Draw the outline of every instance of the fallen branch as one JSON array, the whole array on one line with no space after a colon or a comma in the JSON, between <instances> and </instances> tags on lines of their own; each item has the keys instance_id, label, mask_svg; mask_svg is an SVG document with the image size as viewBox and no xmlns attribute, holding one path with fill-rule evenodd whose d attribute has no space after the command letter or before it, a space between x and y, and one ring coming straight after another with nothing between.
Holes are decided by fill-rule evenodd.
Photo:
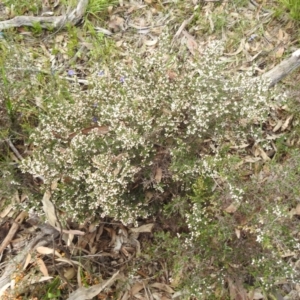
<instances>
[{"instance_id":1,"label":"fallen branch","mask_svg":"<svg viewBox=\"0 0 300 300\"><path fill-rule=\"evenodd\" d=\"M11 278L14 273L20 272L19 265L19 264L23 264L29 252L36 247L45 245L50 242L49 241L50 236L45 237L45 233L41 232L26 245L23 250L21 250L19 254L8 261L4 271L2 273L0 279L0 299L4 299L2 297L6 290L10 287L12 282L12 278Z\"/></svg>"},{"instance_id":2,"label":"fallen branch","mask_svg":"<svg viewBox=\"0 0 300 300\"><path fill-rule=\"evenodd\" d=\"M289 58L283 61L272 69L264 74L263 73L263 78L269 80L269 86L272 87L280 81L290 73L300 66L300 49L299 49L292 53L293 54Z\"/></svg>"},{"instance_id":3,"label":"fallen branch","mask_svg":"<svg viewBox=\"0 0 300 300\"><path fill-rule=\"evenodd\" d=\"M64 27L68 24L75 25L81 20L87 8L88 0L79 0L76 8L72 10L69 7L66 14L61 16L53 16L49 17L43 16L44 17L30 16L18 16L10 20L0 22L0 30L17 27L25 26L29 26L31 27L38 23L42 28L47 29L60 29Z\"/></svg>"},{"instance_id":4,"label":"fallen branch","mask_svg":"<svg viewBox=\"0 0 300 300\"><path fill-rule=\"evenodd\" d=\"M23 211L24 212L21 212L15 220L10 229L6 237L3 241L1 245L0 246L0 253L2 253L9 244L15 235L18 230L20 225L24 220L27 215L27 212Z\"/></svg>"}]
</instances>

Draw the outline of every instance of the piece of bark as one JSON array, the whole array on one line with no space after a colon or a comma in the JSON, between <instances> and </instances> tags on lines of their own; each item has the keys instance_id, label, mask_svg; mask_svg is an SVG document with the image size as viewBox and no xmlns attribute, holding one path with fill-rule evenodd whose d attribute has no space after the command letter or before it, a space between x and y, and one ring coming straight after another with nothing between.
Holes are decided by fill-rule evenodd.
<instances>
[{"instance_id":1,"label":"piece of bark","mask_svg":"<svg viewBox=\"0 0 300 300\"><path fill-rule=\"evenodd\" d=\"M300 66L300 49L299 49L292 53L292 55L288 59L284 60L278 65L276 66L272 69L264 74L263 77L269 81L269 87L272 87L280 81L290 73Z\"/></svg>"},{"instance_id":2,"label":"piece of bark","mask_svg":"<svg viewBox=\"0 0 300 300\"><path fill-rule=\"evenodd\" d=\"M17 27L25 26L29 26L31 27L38 23L42 28L49 29L60 29L64 27L68 24L75 25L81 20L87 8L88 0L79 0L76 8L72 10L67 8L67 14L60 16L52 16L48 17L44 16L40 17L36 16L18 16L10 20L0 22L0 30Z\"/></svg>"}]
</instances>

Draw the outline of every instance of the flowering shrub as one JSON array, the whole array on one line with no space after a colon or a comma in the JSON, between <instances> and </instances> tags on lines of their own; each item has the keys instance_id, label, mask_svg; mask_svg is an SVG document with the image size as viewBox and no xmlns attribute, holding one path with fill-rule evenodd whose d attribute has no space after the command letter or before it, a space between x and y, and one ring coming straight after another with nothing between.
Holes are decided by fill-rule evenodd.
<instances>
[{"instance_id":1,"label":"flowering shrub","mask_svg":"<svg viewBox=\"0 0 300 300\"><path fill-rule=\"evenodd\" d=\"M133 56L126 61L116 63L108 68L96 65L89 80L91 85L84 89L76 81L67 88L65 81L49 96L43 96L39 125L31 136L34 151L21 164L22 171L44 178L45 188L57 183L51 198L54 203L67 217L84 219L93 215L109 216L126 223L134 223L138 217L146 217L162 211L172 217L180 215L186 224L187 229L173 237L162 232L156 237L159 244L156 248L172 254L172 263L176 261L176 267L172 275L172 284L177 287L178 277L188 293L202 299L208 298L227 282L237 279L254 287L260 286L268 290L279 276L290 276L290 271L281 255L289 249L297 249L294 237L289 233L289 208L280 196L284 188L276 190L277 198L270 200L269 195L274 194L274 184L270 181L264 181L264 185L254 177L248 182L242 181L236 167L240 162L240 158L231 154L229 145L238 146L245 143L249 136L258 142L264 136L261 125L272 108L272 104L280 95L269 91L266 83L247 74L230 75L224 72L222 58L222 43L212 41L200 57L185 59L172 52L165 36L157 52L142 59ZM76 79L76 74L69 70L68 76ZM256 189L261 191L254 197ZM264 148L269 144L264 140Z\"/></svg>"},{"instance_id":2,"label":"flowering shrub","mask_svg":"<svg viewBox=\"0 0 300 300\"><path fill-rule=\"evenodd\" d=\"M110 216L130 224L138 217L145 217L153 212L155 205L149 205L191 190L191 182L205 171L205 159L202 155L201 148L206 138L213 139L216 144L229 137L237 143L245 140L247 134L260 135L260 129L258 124L264 120L268 110L271 96L266 84L259 79L254 79L244 74L229 76L222 72L223 65L220 59L222 52L222 45L218 42L212 42L198 60L183 59L171 53L164 39L157 52L142 59L134 57L129 61L116 63L107 70L96 70L91 78L91 84L87 90L83 90L79 84L74 83L64 100L49 99L43 103L45 113L41 115L39 127L30 137L35 147L32 155L22 162L21 170L43 177L46 185L58 180L58 185L53 195L53 201L72 218L89 216L97 211L103 216Z\"/></svg>"},{"instance_id":3,"label":"flowering shrub","mask_svg":"<svg viewBox=\"0 0 300 300\"><path fill-rule=\"evenodd\" d=\"M22 174L18 168L18 160L21 156L12 156L12 148L9 144L13 145L18 150L22 149L24 136L28 137L28 133L36 124L35 114L37 110L33 100L37 95L42 93L39 89L39 84L37 79L36 72L32 67L34 64L30 58L30 54L26 53L18 53L17 47L6 41L2 40L0 44L1 53L0 64L0 156L0 198L7 199L8 203L12 204L13 195L24 194L30 194L30 189L32 192L32 187L29 174ZM39 200L41 195L36 193Z\"/></svg>"},{"instance_id":4,"label":"flowering shrub","mask_svg":"<svg viewBox=\"0 0 300 300\"><path fill-rule=\"evenodd\" d=\"M291 206L278 197L269 198L269 195L274 195L274 187L269 180L264 183L258 183L254 177L248 184L248 191L245 184L240 183L243 189L237 187L233 190L230 184L221 191L212 193L212 180L199 177L193 187L193 191L191 196L192 204L191 210L186 212L186 217L189 229L189 233L185 236L184 249L190 253L194 253L192 261L194 268L190 277L186 279L185 287L190 287L189 291L195 296L204 298L214 291L222 289L225 282L232 280L240 285L245 284L253 288L260 288L264 291L268 291L275 286L277 281L282 278L295 282L295 274L290 264L284 257L299 247L298 240L293 236L291 228L292 222L288 212ZM224 203L229 195L237 209L232 213L227 213ZM278 195L282 195L285 191L279 187ZM258 186L263 190L258 193ZM182 268L188 267L183 263ZM267 195L267 191L272 192Z\"/></svg>"},{"instance_id":5,"label":"flowering shrub","mask_svg":"<svg viewBox=\"0 0 300 300\"><path fill-rule=\"evenodd\" d=\"M152 249L158 258L158 252L169 264L171 285L186 292L186 300L193 296L197 299L225 299L227 294L225 287L229 287L230 293L242 295L255 290L266 295L273 289L278 288L279 282L283 281L293 285L299 281L299 274L291 262L300 247L297 227L298 222L292 212L299 203L300 188L298 184L300 163L298 151L290 151L290 158L282 165L268 165L268 172L266 176L263 171L244 182L240 177L241 173L232 169L227 172L226 182L220 180L221 168L226 170L226 165L233 167L233 161L230 155L224 155L222 159L213 158L205 168L212 167L215 172L215 176L200 176L196 179L188 196L183 197L175 202L188 203L182 211L188 230L182 224L180 233L158 232L155 237L155 244ZM177 216L177 224L182 219Z\"/></svg>"}]
</instances>

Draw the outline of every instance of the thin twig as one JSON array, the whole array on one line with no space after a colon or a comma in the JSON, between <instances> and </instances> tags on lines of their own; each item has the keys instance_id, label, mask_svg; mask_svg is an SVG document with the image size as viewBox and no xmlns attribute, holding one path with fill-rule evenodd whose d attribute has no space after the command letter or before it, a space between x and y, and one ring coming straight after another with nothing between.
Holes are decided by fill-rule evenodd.
<instances>
[{"instance_id":1,"label":"thin twig","mask_svg":"<svg viewBox=\"0 0 300 300\"><path fill-rule=\"evenodd\" d=\"M19 151L18 151L10 140L11 139L5 139L5 140L9 146L10 148L14 153L20 161L24 159L23 158L20 154Z\"/></svg>"}]
</instances>

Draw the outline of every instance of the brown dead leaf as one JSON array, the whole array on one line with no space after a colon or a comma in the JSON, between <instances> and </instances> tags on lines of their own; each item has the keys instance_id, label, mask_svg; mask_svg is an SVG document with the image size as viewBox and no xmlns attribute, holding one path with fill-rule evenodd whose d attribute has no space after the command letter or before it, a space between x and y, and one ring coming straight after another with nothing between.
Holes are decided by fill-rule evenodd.
<instances>
[{"instance_id":1,"label":"brown dead leaf","mask_svg":"<svg viewBox=\"0 0 300 300\"><path fill-rule=\"evenodd\" d=\"M248 156L244 158L244 162L251 163L255 163L261 160L261 158L259 157L254 157Z\"/></svg>"},{"instance_id":2,"label":"brown dead leaf","mask_svg":"<svg viewBox=\"0 0 300 300\"><path fill-rule=\"evenodd\" d=\"M256 300L265 299L265 298L259 289L257 289L256 291L255 289L253 296L253 300Z\"/></svg>"},{"instance_id":3,"label":"brown dead leaf","mask_svg":"<svg viewBox=\"0 0 300 300\"><path fill-rule=\"evenodd\" d=\"M47 219L50 225L55 227L58 222L57 219L56 215L56 211L55 207L51 201L50 200L51 196L51 192L48 190L45 191L42 201L43 205L43 209L45 213Z\"/></svg>"},{"instance_id":4,"label":"brown dead leaf","mask_svg":"<svg viewBox=\"0 0 300 300\"><path fill-rule=\"evenodd\" d=\"M91 233L97 230L98 226L98 222L94 222L90 224L88 230L90 233Z\"/></svg>"},{"instance_id":5,"label":"brown dead leaf","mask_svg":"<svg viewBox=\"0 0 300 300\"><path fill-rule=\"evenodd\" d=\"M173 299L169 296L170 297L166 297L165 294L164 296L162 292L152 292L151 294L152 298L150 299L161 300L168 300ZM143 300L147 300L151 298L144 298L146 299L141 299ZM178 299L180 298L176 298L174 299Z\"/></svg>"},{"instance_id":6,"label":"brown dead leaf","mask_svg":"<svg viewBox=\"0 0 300 300\"><path fill-rule=\"evenodd\" d=\"M42 246L40 246L36 248L36 251L41 254L46 255L52 255L54 254L59 257L62 257L60 253L59 253L55 250L51 248Z\"/></svg>"},{"instance_id":7,"label":"brown dead leaf","mask_svg":"<svg viewBox=\"0 0 300 300\"><path fill-rule=\"evenodd\" d=\"M115 244L116 236L117 238L116 231L113 229L108 227L104 227L105 230L109 233L111 238L110 245L114 245Z\"/></svg>"},{"instance_id":8,"label":"brown dead leaf","mask_svg":"<svg viewBox=\"0 0 300 300\"><path fill-rule=\"evenodd\" d=\"M10 204L8 205L4 208L4 209L0 211L0 218L2 219L7 216L10 212L12 210L13 206L14 205ZM6 199L3 199L3 203L5 200ZM2 208L4 206L3 204Z\"/></svg>"},{"instance_id":9,"label":"brown dead leaf","mask_svg":"<svg viewBox=\"0 0 300 300\"><path fill-rule=\"evenodd\" d=\"M276 125L273 129L273 132L277 132L281 127L283 123L282 120L278 120L277 124Z\"/></svg>"},{"instance_id":10,"label":"brown dead leaf","mask_svg":"<svg viewBox=\"0 0 300 300\"><path fill-rule=\"evenodd\" d=\"M80 235L82 236L86 234L85 232L78 230L67 230L59 228L60 227L53 226L56 230L60 231L66 234L76 235Z\"/></svg>"},{"instance_id":11,"label":"brown dead leaf","mask_svg":"<svg viewBox=\"0 0 300 300\"><path fill-rule=\"evenodd\" d=\"M127 153L122 153L118 154L118 155L113 157L112 159L112 163L113 161L114 163L122 160L124 156L125 158L127 155Z\"/></svg>"},{"instance_id":12,"label":"brown dead leaf","mask_svg":"<svg viewBox=\"0 0 300 300\"><path fill-rule=\"evenodd\" d=\"M57 188L58 184L58 180L55 180L51 182L51 191L53 191Z\"/></svg>"},{"instance_id":13,"label":"brown dead leaf","mask_svg":"<svg viewBox=\"0 0 300 300\"><path fill-rule=\"evenodd\" d=\"M156 37L151 40L144 40L144 44L147 46L153 46L157 44L158 40L158 38Z\"/></svg>"},{"instance_id":14,"label":"brown dead leaf","mask_svg":"<svg viewBox=\"0 0 300 300\"><path fill-rule=\"evenodd\" d=\"M106 288L110 287L119 277L119 271L118 271L109 279L104 281L101 283L97 284L87 288L83 287L81 287L79 288L68 297L67 300L74 300L91 299L96 296L102 291Z\"/></svg>"},{"instance_id":15,"label":"brown dead leaf","mask_svg":"<svg viewBox=\"0 0 300 300\"><path fill-rule=\"evenodd\" d=\"M85 128L80 131L82 134L86 135L92 131L96 132L97 135L101 135L105 134L109 132L109 127L107 126L93 126ZM68 137L68 139L72 139L80 132L72 132Z\"/></svg>"},{"instance_id":16,"label":"brown dead leaf","mask_svg":"<svg viewBox=\"0 0 300 300\"><path fill-rule=\"evenodd\" d=\"M109 132L109 130L108 126L95 126L97 127L92 127L84 129L82 131L83 134L86 134L93 130L94 131L95 131L97 135L101 135L105 134Z\"/></svg>"},{"instance_id":17,"label":"brown dead leaf","mask_svg":"<svg viewBox=\"0 0 300 300\"><path fill-rule=\"evenodd\" d=\"M58 44L62 42L65 38L65 35L63 34L59 34L61 35L56 35L55 40L56 44Z\"/></svg>"},{"instance_id":18,"label":"brown dead leaf","mask_svg":"<svg viewBox=\"0 0 300 300\"><path fill-rule=\"evenodd\" d=\"M114 241L114 244L110 243L111 246L114 246L113 249L114 252L117 253L120 251L124 242L124 238L121 236L117 235Z\"/></svg>"},{"instance_id":19,"label":"brown dead leaf","mask_svg":"<svg viewBox=\"0 0 300 300\"><path fill-rule=\"evenodd\" d=\"M101 33L109 36L112 35L112 32L104 28L99 27L95 27L95 30L99 33Z\"/></svg>"},{"instance_id":20,"label":"brown dead leaf","mask_svg":"<svg viewBox=\"0 0 300 300\"><path fill-rule=\"evenodd\" d=\"M256 157L260 156L260 152L259 147L257 144L254 144L252 148L252 152L255 157Z\"/></svg>"},{"instance_id":21,"label":"brown dead leaf","mask_svg":"<svg viewBox=\"0 0 300 300\"><path fill-rule=\"evenodd\" d=\"M81 273L82 269L80 265L77 269L77 280L78 286L79 288L83 286L82 283L82 278Z\"/></svg>"},{"instance_id":22,"label":"brown dead leaf","mask_svg":"<svg viewBox=\"0 0 300 300\"><path fill-rule=\"evenodd\" d=\"M124 29L124 24L125 20L122 18L116 15L112 15L108 24L108 27L112 29L112 30L116 32Z\"/></svg>"},{"instance_id":23,"label":"brown dead leaf","mask_svg":"<svg viewBox=\"0 0 300 300\"><path fill-rule=\"evenodd\" d=\"M66 243L66 244L68 247L71 246L72 242L74 238L74 234L63 234L63 239Z\"/></svg>"},{"instance_id":24,"label":"brown dead leaf","mask_svg":"<svg viewBox=\"0 0 300 300\"><path fill-rule=\"evenodd\" d=\"M230 146L230 149L244 149L248 147L249 147L250 144L248 143L242 143L244 144L234 146Z\"/></svg>"},{"instance_id":25,"label":"brown dead leaf","mask_svg":"<svg viewBox=\"0 0 300 300\"><path fill-rule=\"evenodd\" d=\"M189 19L183 21L183 22L175 34L173 40L174 42L174 39L178 38L187 25L190 23L194 16L194 14L192 14Z\"/></svg>"},{"instance_id":26,"label":"brown dead leaf","mask_svg":"<svg viewBox=\"0 0 300 300\"><path fill-rule=\"evenodd\" d=\"M236 280L235 281L231 280L233 279L227 278L228 286L230 295L230 299L235 300L247 300L248 298L246 291L243 287L241 283Z\"/></svg>"},{"instance_id":27,"label":"brown dead leaf","mask_svg":"<svg viewBox=\"0 0 300 300\"><path fill-rule=\"evenodd\" d=\"M135 299L144 300L148 300L149 299L147 296L147 298L141 294L139 293L135 295ZM156 298L159 299L161 298Z\"/></svg>"},{"instance_id":28,"label":"brown dead leaf","mask_svg":"<svg viewBox=\"0 0 300 300\"><path fill-rule=\"evenodd\" d=\"M140 282L137 282L131 287L130 292L129 292L132 297L135 295L144 288L144 284Z\"/></svg>"},{"instance_id":29,"label":"brown dead leaf","mask_svg":"<svg viewBox=\"0 0 300 300\"><path fill-rule=\"evenodd\" d=\"M300 215L300 203L298 204L297 205L293 212L294 215Z\"/></svg>"},{"instance_id":30,"label":"brown dead leaf","mask_svg":"<svg viewBox=\"0 0 300 300\"><path fill-rule=\"evenodd\" d=\"M282 29L280 27L277 35L277 37L278 41L282 41L283 39L284 33Z\"/></svg>"},{"instance_id":31,"label":"brown dead leaf","mask_svg":"<svg viewBox=\"0 0 300 300\"><path fill-rule=\"evenodd\" d=\"M89 251L90 249L90 254L93 255L97 253L98 251L98 247L99 246L95 245L91 247L89 244L90 248Z\"/></svg>"},{"instance_id":32,"label":"brown dead leaf","mask_svg":"<svg viewBox=\"0 0 300 300\"><path fill-rule=\"evenodd\" d=\"M282 124L281 130L284 131L287 129L291 122L291 120L292 120L294 115L290 115L286 120L283 125Z\"/></svg>"},{"instance_id":33,"label":"brown dead leaf","mask_svg":"<svg viewBox=\"0 0 300 300\"><path fill-rule=\"evenodd\" d=\"M230 56L234 56L238 54L243 51L245 45L246 39L242 39L238 48L235 52L229 53L224 53L225 55Z\"/></svg>"},{"instance_id":34,"label":"brown dead leaf","mask_svg":"<svg viewBox=\"0 0 300 300\"><path fill-rule=\"evenodd\" d=\"M121 47L124 42L123 40L119 40L121 41L117 41L115 45L116 45L117 48Z\"/></svg>"},{"instance_id":35,"label":"brown dead leaf","mask_svg":"<svg viewBox=\"0 0 300 300\"><path fill-rule=\"evenodd\" d=\"M175 71L171 70L167 70L167 75L168 79L172 80L176 79L178 75L177 74Z\"/></svg>"},{"instance_id":36,"label":"brown dead leaf","mask_svg":"<svg viewBox=\"0 0 300 300\"><path fill-rule=\"evenodd\" d=\"M68 269L64 271L64 277L68 280L70 280L74 278L76 274L76 270L72 267L68 268Z\"/></svg>"},{"instance_id":37,"label":"brown dead leaf","mask_svg":"<svg viewBox=\"0 0 300 300\"><path fill-rule=\"evenodd\" d=\"M198 46L197 42L196 41L193 36L189 34L186 30L183 30L183 35L184 35L186 39L186 43L187 47L193 56L194 54L195 56L195 51L197 50Z\"/></svg>"},{"instance_id":38,"label":"brown dead leaf","mask_svg":"<svg viewBox=\"0 0 300 300\"><path fill-rule=\"evenodd\" d=\"M12 202L12 203L16 204L22 202L20 200L19 193L17 190L13 195L11 200Z\"/></svg>"},{"instance_id":39,"label":"brown dead leaf","mask_svg":"<svg viewBox=\"0 0 300 300\"><path fill-rule=\"evenodd\" d=\"M26 282L26 284L31 285L49 280L53 278L52 276L42 276L41 278L34 276L29 277L26 276L23 278L23 282Z\"/></svg>"},{"instance_id":40,"label":"brown dead leaf","mask_svg":"<svg viewBox=\"0 0 300 300\"><path fill-rule=\"evenodd\" d=\"M285 252L287 253L283 253L281 256L282 258L293 257L297 254L294 252Z\"/></svg>"},{"instance_id":41,"label":"brown dead leaf","mask_svg":"<svg viewBox=\"0 0 300 300\"><path fill-rule=\"evenodd\" d=\"M236 228L235 231L237 238L240 239L241 234L241 230Z\"/></svg>"},{"instance_id":42,"label":"brown dead leaf","mask_svg":"<svg viewBox=\"0 0 300 300\"><path fill-rule=\"evenodd\" d=\"M64 262L72 266L77 265L81 267L82 268L83 268L82 264L80 262L73 260L71 260L65 257L62 257L55 259L55 261Z\"/></svg>"},{"instance_id":43,"label":"brown dead leaf","mask_svg":"<svg viewBox=\"0 0 300 300\"><path fill-rule=\"evenodd\" d=\"M154 223L148 223L150 224L146 224L136 228L131 228L130 231L131 232L139 233L144 232L151 232L154 225Z\"/></svg>"},{"instance_id":44,"label":"brown dead leaf","mask_svg":"<svg viewBox=\"0 0 300 300\"><path fill-rule=\"evenodd\" d=\"M141 253L141 249L140 242L136 239L133 237L131 237L130 240L131 243L135 248L137 258Z\"/></svg>"},{"instance_id":45,"label":"brown dead leaf","mask_svg":"<svg viewBox=\"0 0 300 300\"><path fill-rule=\"evenodd\" d=\"M283 47L279 47L275 53L275 57L277 58L281 58L285 50L286 49L282 46Z\"/></svg>"},{"instance_id":46,"label":"brown dead leaf","mask_svg":"<svg viewBox=\"0 0 300 300\"><path fill-rule=\"evenodd\" d=\"M261 147L256 148L258 149L260 155L264 161L272 160L270 158L266 153Z\"/></svg>"},{"instance_id":47,"label":"brown dead leaf","mask_svg":"<svg viewBox=\"0 0 300 300\"><path fill-rule=\"evenodd\" d=\"M42 109L44 108L43 105L43 101L42 97L38 96L36 96L34 97L36 106Z\"/></svg>"},{"instance_id":48,"label":"brown dead leaf","mask_svg":"<svg viewBox=\"0 0 300 300\"><path fill-rule=\"evenodd\" d=\"M129 296L129 291L128 290L126 291L125 292L122 297L121 300L127 300L131 298L130 294Z\"/></svg>"},{"instance_id":49,"label":"brown dead leaf","mask_svg":"<svg viewBox=\"0 0 300 300\"><path fill-rule=\"evenodd\" d=\"M114 169L112 173L113 173L113 174L116 179L117 176L121 171L123 167L122 166L118 166L118 167Z\"/></svg>"},{"instance_id":50,"label":"brown dead leaf","mask_svg":"<svg viewBox=\"0 0 300 300\"><path fill-rule=\"evenodd\" d=\"M85 249L88 244L92 245L96 236L96 232L91 232L93 233L88 233L83 236L80 236L78 239L78 247L83 248L81 249Z\"/></svg>"},{"instance_id":51,"label":"brown dead leaf","mask_svg":"<svg viewBox=\"0 0 300 300\"><path fill-rule=\"evenodd\" d=\"M155 178L156 183L160 183L162 178L162 169L161 168L157 168L156 171L155 176L154 180Z\"/></svg>"},{"instance_id":52,"label":"brown dead leaf","mask_svg":"<svg viewBox=\"0 0 300 300\"><path fill-rule=\"evenodd\" d=\"M148 204L152 198L154 194L153 192L147 191L145 194L145 200Z\"/></svg>"},{"instance_id":53,"label":"brown dead leaf","mask_svg":"<svg viewBox=\"0 0 300 300\"><path fill-rule=\"evenodd\" d=\"M239 206L240 205L234 202L230 204L224 211L226 211L228 213L232 213L236 212Z\"/></svg>"},{"instance_id":54,"label":"brown dead leaf","mask_svg":"<svg viewBox=\"0 0 300 300\"><path fill-rule=\"evenodd\" d=\"M23 270L25 270L31 261L31 255L29 252L26 257L26 259L24 263Z\"/></svg>"},{"instance_id":55,"label":"brown dead leaf","mask_svg":"<svg viewBox=\"0 0 300 300\"><path fill-rule=\"evenodd\" d=\"M48 277L49 276L47 268L45 264L42 259L38 258L37 257L36 262L42 274L46 277Z\"/></svg>"},{"instance_id":56,"label":"brown dead leaf","mask_svg":"<svg viewBox=\"0 0 300 300\"><path fill-rule=\"evenodd\" d=\"M100 241L99 240L103 232L104 226L104 224L100 224L98 229L97 232L95 239L96 241Z\"/></svg>"},{"instance_id":57,"label":"brown dead leaf","mask_svg":"<svg viewBox=\"0 0 300 300\"><path fill-rule=\"evenodd\" d=\"M174 293L174 290L168 285L163 283L159 283L158 282L151 284L150 287L156 288L169 293Z\"/></svg>"}]
</instances>

